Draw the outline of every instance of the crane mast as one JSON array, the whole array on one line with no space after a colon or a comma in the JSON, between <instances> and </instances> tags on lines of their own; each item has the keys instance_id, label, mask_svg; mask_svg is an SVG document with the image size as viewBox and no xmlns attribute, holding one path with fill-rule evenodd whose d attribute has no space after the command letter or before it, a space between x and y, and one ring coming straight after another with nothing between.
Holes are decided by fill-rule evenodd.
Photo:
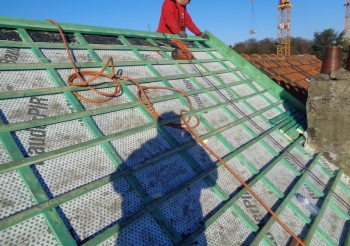
<instances>
[{"instance_id":1,"label":"crane mast","mask_svg":"<svg viewBox=\"0 0 350 246\"><path fill-rule=\"evenodd\" d=\"M345 9L345 21L344 25L345 35L345 40L346 38L348 45L350 42L350 0L345 0L345 5L344 3Z\"/></svg>"},{"instance_id":2,"label":"crane mast","mask_svg":"<svg viewBox=\"0 0 350 246\"><path fill-rule=\"evenodd\" d=\"M290 55L290 34L291 12L291 8L294 7L290 4L290 0L278 0L278 10L277 31L277 41L276 39L277 47L277 55L286 55L286 56Z\"/></svg>"}]
</instances>

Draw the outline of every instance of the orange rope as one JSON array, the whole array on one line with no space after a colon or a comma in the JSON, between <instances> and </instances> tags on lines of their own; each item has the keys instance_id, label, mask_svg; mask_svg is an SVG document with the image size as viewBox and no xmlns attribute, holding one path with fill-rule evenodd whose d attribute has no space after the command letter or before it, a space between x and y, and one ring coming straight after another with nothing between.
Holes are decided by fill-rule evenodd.
<instances>
[{"instance_id":1,"label":"orange rope","mask_svg":"<svg viewBox=\"0 0 350 246\"><path fill-rule=\"evenodd\" d=\"M150 102L148 97L145 92L146 90L153 89L160 89L176 91L180 93L185 97L189 104L189 110L181 110L180 115L183 123L179 124L171 123L165 124L175 128L188 129L199 142L223 164L231 174L235 176L245 187L259 202L278 222L300 245L305 246L304 242L301 241L268 206L249 186L229 165L208 146L194 130L200 123L198 116L190 116L187 120L184 113L190 113L193 109L192 101L184 91L178 89L159 86L142 86L135 80L129 77L116 75L113 59L110 57L104 66L99 72L95 71L87 71L79 72L75 64L61 27L55 21L48 19L47 21L51 22L58 28L66 49L70 61L74 70L76 72L68 77L67 84L71 86L86 86L91 90L99 94L107 97L106 99L98 100L87 99L76 92L72 92L80 99L88 102L97 103L107 102L112 99L121 92L121 85L117 78L130 81L136 85L139 90L137 95L140 102L150 114L158 120L162 120L161 116L156 111ZM117 84L113 93L105 93L93 88L93 87L88 84L101 76L106 77L112 80ZM105 74L104 72L111 63L113 74ZM191 121L192 117L196 119L196 123L194 126L190 126L189 122ZM86 81L85 82L84 75L92 76L94 77ZM75 78L79 78L80 82L74 82Z\"/></svg>"}]
</instances>

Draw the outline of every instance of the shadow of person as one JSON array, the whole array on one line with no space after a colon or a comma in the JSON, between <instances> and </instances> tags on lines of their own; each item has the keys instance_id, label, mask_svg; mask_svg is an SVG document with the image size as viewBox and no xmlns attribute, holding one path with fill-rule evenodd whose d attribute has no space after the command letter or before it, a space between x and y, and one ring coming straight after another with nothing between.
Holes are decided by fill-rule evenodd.
<instances>
[{"instance_id":1,"label":"shadow of person","mask_svg":"<svg viewBox=\"0 0 350 246\"><path fill-rule=\"evenodd\" d=\"M133 187L138 186L137 194L144 194L140 199L143 203L143 207L157 199L161 199L165 197L171 192L177 189L197 176L201 171L214 163L202 146L194 142L194 138L187 130L174 128L159 124L156 129L151 130L140 133L134 136L139 144L138 146L128 146L135 149L123 155L124 165L129 168L145 164L142 169L133 173L129 180L133 180ZM184 239L205 222L212 213L215 208L208 208L206 204L207 198L202 195L211 185L201 180L189 186L184 186L179 190L175 196L171 197L150 214L145 216L119 232L115 240L115 245L173 245L166 233L165 226L172 231L171 233L180 241ZM130 208L134 206L123 197L121 208L125 220L130 214ZM180 118L180 116L171 111L161 114L163 120ZM155 159L159 154L163 155L176 147L180 147L185 145L185 149L171 153L163 159ZM213 185L217 178L217 174L215 170L206 178L211 180ZM114 185L115 192L122 195L125 189L120 189L118 185ZM207 245L206 240L202 237L200 245ZM206 196L215 196L214 192L207 192ZM177 119L176 123L181 122ZM203 167L202 162L206 163ZM191 146L187 147L190 142Z\"/></svg>"}]
</instances>

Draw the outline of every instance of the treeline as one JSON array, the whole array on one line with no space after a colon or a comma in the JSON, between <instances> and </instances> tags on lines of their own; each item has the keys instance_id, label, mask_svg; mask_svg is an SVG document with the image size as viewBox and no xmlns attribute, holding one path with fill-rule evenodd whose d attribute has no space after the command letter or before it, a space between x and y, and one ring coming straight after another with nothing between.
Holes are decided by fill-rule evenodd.
<instances>
[{"instance_id":1,"label":"treeline","mask_svg":"<svg viewBox=\"0 0 350 246\"><path fill-rule=\"evenodd\" d=\"M245 54L249 55L254 54L276 54L277 47L275 39L269 38L257 41L254 37L243 42L239 42L230 47L234 50L239 54ZM305 39L299 37L295 38L291 37L291 55L308 54L312 54L312 48L314 41Z\"/></svg>"},{"instance_id":2,"label":"treeline","mask_svg":"<svg viewBox=\"0 0 350 246\"><path fill-rule=\"evenodd\" d=\"M291 37L291 55L303 55L308 54L315 55L318 59L322 60L327 46L332 46L339 45L343 48L341 54L341 60L344 65L346 61L349 48L349 41L345 37L345 32L336 32L333 28L323 30L322 32L315 32L313 40L309 40L299 37L295 38ZM258 41L254 38L247 40L243 42L239 42L230 47L234 50L239 54L245 54L249 55L254 54L276 54L277 49L277 45L274 40L276 39L268 38Z\"/></svg>"}]
</instances>

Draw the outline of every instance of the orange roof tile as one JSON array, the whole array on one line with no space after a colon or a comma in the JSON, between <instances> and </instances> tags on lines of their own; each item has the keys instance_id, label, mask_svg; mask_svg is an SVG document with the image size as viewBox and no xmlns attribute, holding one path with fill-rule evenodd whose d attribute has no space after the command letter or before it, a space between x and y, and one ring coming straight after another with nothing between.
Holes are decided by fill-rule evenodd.
<instances>
[{"instance_id":1,"label":"orange roof tile","mask_svg":"<svg viewBox=\"0 0 350 246\"><path fill-rule=\"evenodd\" d=\"M277 83L288 90L296 97L305 103L307 95L307 92L309 85L308 79L318 74L321 68L322 61L317 59L314 55L295 55L287 56L272 54L261 54L263 55L256 54L250 55L242 54L241 56L250 62Z\"/></svg>"}]
</instances>

